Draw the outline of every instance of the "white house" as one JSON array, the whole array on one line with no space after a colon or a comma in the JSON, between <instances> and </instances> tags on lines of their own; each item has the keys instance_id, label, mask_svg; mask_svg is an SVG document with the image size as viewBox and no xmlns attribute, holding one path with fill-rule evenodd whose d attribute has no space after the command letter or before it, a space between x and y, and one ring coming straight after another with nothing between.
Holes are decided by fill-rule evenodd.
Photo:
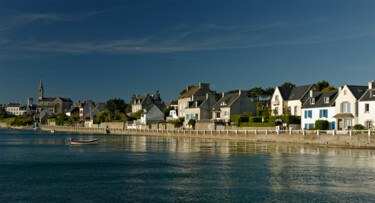
<instances>
[{"instance_id":1,"label":"white house","mask_svg":"<svg viewBox=\"0 0 375 203\"><path fill-rule=\"evenodd\" d=\"M337 130L346 130L351 128L355 125L359 123L358 116L359 109L358 111L359 102L358 101L366 91L368 87L366 86L346 85L342 87L339 87L338 91L338 95L336 99L336 104L335 109L336 113L334 117L336 120L337 126Z\"/></svg>"},{"instance_id":2,"label":"white house","mask_svg":"<svg viewBox=\"0 0 375 203\"><path fill-rule=\"evenodd\" d=\"M362 124L367 129L375 128L375 81L370 81L369 84L368 89L362 96L359 100L358 109L358 124Z\"/></svg>"},{"instance_id":3,"label":"white house","mask_svg":"<svg viewBox=\"0 0 375 203\"><path fill-rule=\"evenodd\" d=\"M5 109L8 115L16 116L20 116L21 115L26 114L27 111L25 106L23 106L21 102L19 103L9 103L6 107Z\"/></svg>"},{"instance_id":4,"label":"white house","mask_svg":"<svg viewBox=\"0 0 375 203\"><path fill-rule=\"evenodd\" d=\"M179 118L178 115L178 111L177 113L178 109L178 105L171 105L168 107L172 107L175 109L171 109L169 112L169 116L167 117L166 118L167 121L171 120L175 120Z\"/></svg>"},{"instance_id":5,"label":"white house","mask_svg":"<svg viewBox=\"0 0 375 203\"><path fill-rule=\"evenodd\" d=\"M301 116L301 108L309 96L309 92L310 90L317 91L317 89L314 84L310 84L312 85L299 86L295 87L285 87L277 86L271 99L271 104L272 114L275 115L283 115L288 114L297 116Z\"/></svg>"},{"instance_id":6,"label":"white house","mask_svg":"<svg viewBox=\"0 0 375 203\"><path fill-rule=\"evenodd\" d=\"M309 129L315 127L315 122L318 120L327 120L329 123L329 130L336 129L336 119L334 118L335 112L335 102L337 95L338 91L337 90L325 92L314 92L310 90L309 97L303 105L302 108L303 115L301 117L301 127L305 129Z\"/></svg>"}]
</instances>

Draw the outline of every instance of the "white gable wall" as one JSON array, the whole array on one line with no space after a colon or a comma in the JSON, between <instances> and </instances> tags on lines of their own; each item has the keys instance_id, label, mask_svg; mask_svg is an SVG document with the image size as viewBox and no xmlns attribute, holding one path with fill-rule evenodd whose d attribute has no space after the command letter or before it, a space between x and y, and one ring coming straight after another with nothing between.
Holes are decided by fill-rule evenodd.
<instances>
[{"instance_id":1,"label":"white gable wall","mask_svg":"<svg viewBox=\"0 0 375 203\"><path fill-rule=\"evenodd\" d=\"M359 116L358 117L358 124L364 125L366 129L367 128L366 123L367 125L366 121L371 121L372 123L372 128L375 128L375 101L359 101L358 104L359 104L358 111ZM369 111L367 112L365 112L365 104L369 104Z\"/></svg>"},{"instance_id":2,"label":"white gable wall","mask_svg":"<svg viewBox=\"0 0 375 203\"><path fill-rule=\"evenodd\" d=\"M336 114L335 107L322 107L320 108L302 108L301 123L301 128L306 129L310 129L309 128L310 124L313 124L313 127L315 127L315 121L320 120L326 120L330 123L329 128L330 130L338 128L337 127L336 120L333 116ZM320 111L323 110L328 110L328 113L327 118L323 117L324 116L320 117ZM311 111L312 113L312 118L311 118L307 115L305 118L305 111ZM307 128L306 128L306 124L307 124Z\"/></svg>"}]
</instances>

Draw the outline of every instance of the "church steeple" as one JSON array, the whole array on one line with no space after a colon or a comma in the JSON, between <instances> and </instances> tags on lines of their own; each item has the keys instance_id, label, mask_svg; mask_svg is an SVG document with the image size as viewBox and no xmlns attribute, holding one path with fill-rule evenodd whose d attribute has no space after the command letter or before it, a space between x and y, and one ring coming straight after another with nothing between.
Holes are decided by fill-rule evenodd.
<instances>
[{"instance_id":1,"label":"church steeple","mask_svg":"<svg viewBox=\"0 0 375 203\"><path fill-rule=\"evenodd\" d=\"M38 100L42 100L44 97L44 91L42 81L42 79L40 79L39 93Z\"/></svg>"}]
</instances>

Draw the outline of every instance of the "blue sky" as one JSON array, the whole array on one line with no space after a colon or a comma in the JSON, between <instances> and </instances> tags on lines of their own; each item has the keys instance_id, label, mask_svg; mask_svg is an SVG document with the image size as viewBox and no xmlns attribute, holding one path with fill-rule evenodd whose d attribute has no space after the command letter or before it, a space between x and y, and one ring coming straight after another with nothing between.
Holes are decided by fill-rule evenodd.
<instances>
[{"instance_id":1,"label":"blue sky","mask_svg":"<svg viewBox=\"0 0 375 203\"><path fill-rule=\"evenodd\" d=\"M45 93L47 97L59 96L72 98L74 102L90 99L97 101L104 101L115 97L124 99L127 103L133 94L153 93L158 89L165 101L178 98L180 91L190 84L209 81L212 89L220 92L235 89L248 89L258 86L265 88L272 87L289 81L298 85L311 84L325 79L335 86L347 84L367 85L367 82L375 79L375 1L369 1L227 1L8 1L0 0L0 103L26 101L27 96L37 98L39 79L43 78Z\"/></svg>"}]
</instances>

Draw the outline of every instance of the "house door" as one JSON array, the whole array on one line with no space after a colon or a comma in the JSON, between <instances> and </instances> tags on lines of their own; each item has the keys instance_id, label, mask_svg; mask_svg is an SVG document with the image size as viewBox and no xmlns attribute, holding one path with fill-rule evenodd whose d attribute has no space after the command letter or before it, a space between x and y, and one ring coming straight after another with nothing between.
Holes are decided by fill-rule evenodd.
<instances>
[{"instance_id":1,"label":"house door","mask_svg":"<svg viewBox=\"0 0 375 203\"><path fill-rule=\"evenodd\" d=\"M343 130L343 120L342 119L338 119L338 130Z\"/></svg>"}]
</instances>

